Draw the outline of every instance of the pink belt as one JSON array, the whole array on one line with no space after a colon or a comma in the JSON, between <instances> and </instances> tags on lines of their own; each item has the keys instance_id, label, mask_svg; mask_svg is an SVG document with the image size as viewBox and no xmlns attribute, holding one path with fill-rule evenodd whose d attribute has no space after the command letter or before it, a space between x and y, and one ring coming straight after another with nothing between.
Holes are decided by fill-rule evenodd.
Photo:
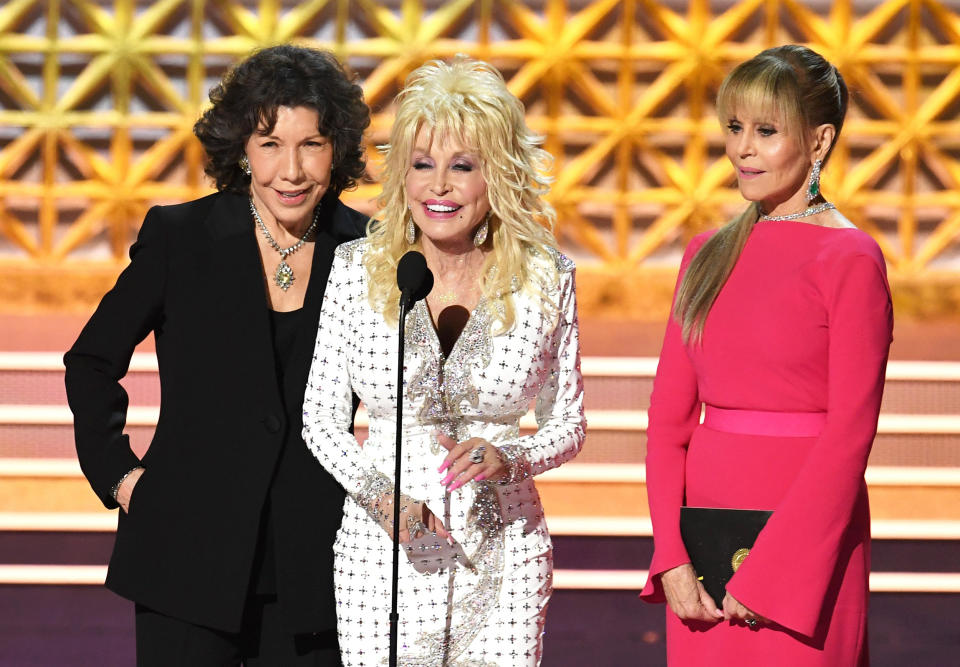
<instances>
[{"instance_id":1,"label":"pink belt","mask_svg":"<svg viewBox=\"0 0 960 667\"><path fill-rule=\"evenodd\" d=\"M714 430L738 434L769 436L802 437L814 437L820 434L826 421L826 412L782 412L727 409L706 405L703 425Z\"/></svg>"}]
</instances>

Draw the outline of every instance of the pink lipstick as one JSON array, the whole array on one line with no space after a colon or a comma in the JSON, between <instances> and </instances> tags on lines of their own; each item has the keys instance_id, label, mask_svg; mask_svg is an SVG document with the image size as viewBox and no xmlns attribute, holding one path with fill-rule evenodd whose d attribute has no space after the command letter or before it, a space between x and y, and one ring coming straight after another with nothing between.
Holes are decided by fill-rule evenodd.
<instances>
[{"instance_id":1,"label":"pink lipstick","mask_svg":"<svg viewBox=\"0 0 960 667\"><path fill-rule=\"evenodd\" d=\"M423 209L426 216L435 219L448 219L454 217L462 207L461 205L456 202L448 200L440 200L430 199L423 202Z\"/></svg>"}]
</instances>

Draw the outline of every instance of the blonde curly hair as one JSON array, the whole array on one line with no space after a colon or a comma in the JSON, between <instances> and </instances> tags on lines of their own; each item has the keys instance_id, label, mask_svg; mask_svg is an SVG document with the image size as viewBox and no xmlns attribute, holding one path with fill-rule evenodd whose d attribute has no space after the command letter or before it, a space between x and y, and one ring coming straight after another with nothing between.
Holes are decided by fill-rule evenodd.
<instances>
[{"instance_id":1,"label":"blonde curly hair","mask_svg":"<svg viewBox=\"0 0 960 667\"><path fill-rule=\"evenodd\" d=\"M539 146L543 140L526 126L523 103L509 91L500 72L487 63L459 55L450 62L431 60L410 74L396 99L397 111L388 144L379 147L384 157L383 190L378 200L379 211L368 225L367 247L363 259L369 278L368 298L371 306L393 324L397 323L399 292L396 283L396 266L403 254L419 247L419 239L411 246L404 236L409 213L405 181L417 135L425 127L434 141L450 138L478 153L490 207L488 243L493 247L485 261L480 278L481 295L489 302L501 306L498 333L510 329L514 316L510 295L514 289L529 289L542 293L559 280L555 263L551 258L557 246L552 231L556 212L543 198L549 190L551 156Z\"/></svg>"}]
</instances>

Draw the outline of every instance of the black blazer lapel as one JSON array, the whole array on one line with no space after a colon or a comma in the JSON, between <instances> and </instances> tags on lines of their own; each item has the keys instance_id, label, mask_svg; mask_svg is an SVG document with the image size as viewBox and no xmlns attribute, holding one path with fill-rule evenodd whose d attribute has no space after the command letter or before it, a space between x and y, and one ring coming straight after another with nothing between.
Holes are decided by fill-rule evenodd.
<instances>
[{"instance_id":1,"label":"black blazer lapel","mask_svg":"<svg viewBox=\"0 0 960 667\"><path fill-rule=\"evenodd\" d=\"M247 196L235 193L221 193L206 222L211 244L208 256L210 285L197 287L207 290L215 301L211 306L218 314L217 330L219 335L239 340L243 344L242 357L236 361L249 367L251 373L266 387L277 387L263 269ZM279 390L275 389L274 394L278 396Z\"/></svg>"},{"instance_id":2,"label":"black blazer lapel","mask_svg":"<svg viewBox=\"0 0 960 667\"><path fill-rule=\"evenodd\" d=\"M284 395L289 409L295 410L297 414L301 414L303 397L315 344L316 334L323 298L334 256L335 248L342 243L362 237L366 217L341 203L332 193L328 193L322 200L318 231L315 239L310 277L303 307L302 324L296 336L288 373L284 380Z\"/></svg>"}]
</instances>

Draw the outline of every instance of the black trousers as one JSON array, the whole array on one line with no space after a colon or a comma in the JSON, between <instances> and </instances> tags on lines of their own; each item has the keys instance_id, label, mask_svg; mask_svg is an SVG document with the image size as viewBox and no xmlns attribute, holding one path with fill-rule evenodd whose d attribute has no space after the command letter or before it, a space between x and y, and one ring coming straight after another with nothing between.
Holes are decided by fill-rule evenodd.
<instances>
[{"instance_id":1,"label":"black trousers","mask_svg":"<svg viewBox=\"0 0 960 667\"><path fill-rule=\"evenodd\" d=\"M226 632L194 624L158 613L141 605L136 605L135 615L136 620L137 667L274 667L341 667L336 631L306 635L290 635L283 629L276 595L256 595L250 597L245 611L242 630L238 633Z\"/></svg>"}]
</instances>

